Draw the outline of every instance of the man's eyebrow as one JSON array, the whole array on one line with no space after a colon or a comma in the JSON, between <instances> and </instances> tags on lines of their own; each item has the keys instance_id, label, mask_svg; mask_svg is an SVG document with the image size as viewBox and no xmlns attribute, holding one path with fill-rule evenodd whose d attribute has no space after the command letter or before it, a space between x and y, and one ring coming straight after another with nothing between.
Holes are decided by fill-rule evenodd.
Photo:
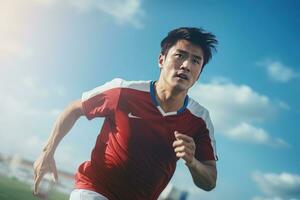
<instances>
[{"instance_id":1,"label":"man's eyebrow","mask_svg":"<svg viewBox=\"0 0 300 200\"><path fill-rule=\"evenodd\" d=\"M186 51L181 49L177 49L176 51L183 54L188 54L190 53ZM202 56L197 56L199 55L192 54L192 56L200 60L204 59L203 58Z\"/></svg>"}]
</instances>

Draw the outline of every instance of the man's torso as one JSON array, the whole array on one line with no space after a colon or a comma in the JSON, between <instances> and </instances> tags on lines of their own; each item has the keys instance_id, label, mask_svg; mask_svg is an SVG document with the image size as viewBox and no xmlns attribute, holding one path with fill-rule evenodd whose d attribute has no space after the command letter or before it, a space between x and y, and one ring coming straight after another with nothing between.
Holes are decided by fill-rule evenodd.
<instances>
[{"instance_id":1,"label":"man's torso","mask_svg":"<svg viewBox=\"0 0 300 200\"><path fill-rule=\"evenodd\" d=\"M159 195L168 183L175 171L177 158L176 157L172 145L175 139L174 134L175 130L193 137L196 143L196 155L197 159L202 160L215 159L214 139L210 129L210 121L207 111L191 99L187 97L185 103L182 108L178 111L166 113L160 108L155 99L153 82L147 81L129 82L118 79L114 79L113 81L83 95L83 104L86 115L90 119L100 116L106 118L92 153L91 161L86 162L81 165L76 176L76 182L77 188L90 189L106 195L110 199L157 199Z\"/></svg>"}]
</instances>

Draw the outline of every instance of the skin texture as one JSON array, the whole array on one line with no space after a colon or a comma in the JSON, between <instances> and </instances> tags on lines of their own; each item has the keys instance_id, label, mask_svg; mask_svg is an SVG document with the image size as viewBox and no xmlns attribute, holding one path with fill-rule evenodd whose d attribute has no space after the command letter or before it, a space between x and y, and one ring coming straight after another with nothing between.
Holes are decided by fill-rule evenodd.
<instances>
[{"instance_id":1,"label":"skin texture","mask_svg":"<svg viewBox=\"0 0 300 200\"><path fill-rule=\"evenodd\" d=\"M176 111L183 105L184 99L187 94L188 89L198 80L203 63L203 52L201 48L192 44L185 40L180 40L172 47L171 47L166 55L160 55L158 61L161 72L159 79L155 84L156 92L156 97L160 105L165 112ZM59 143L66 134L71 130L78 118L84 115L81 99L69 104L60 115L56 121L45 147L38 158L34 163L34 190L33 194L37 196L39 195L38 188L43 176L47 173L52 173L55 180L57 181L58 179L57 171L54 156L55 151ZM202 189L209 191L215 187L217 174L215 161L210 161L200 162L195 157L195 144L193 138L190 137L176 131L174 133L176 139L173 144L175 155L184 160L193 178L195 184ZM180 79L179 75L185 77Z\"/></svg>"},{"instance_id":2,"label":"skin texture","mask_svg":"<svg viewBox=\"0 0 300 200\"><path fill-rule=\"evenodd\" d=\"M185 40L179 40L175 45L171 47L166 55L160 55L158 61L161 71L159 79L156 83L156 97L160 105L165 112L177 111L183 104L185 98L190 87L192 87L199 78L203 63L203 57L204 55L201 47L195 45ZM176 140L173 142L174 151L177 157L184 160L193 178L195 185L207 191L211 190L215 187L217 176L216 163L214 160L201 162L195 158L195 144L193 138L177 131L174 132ZM184 78L177 77L180 74L185 74Z\"/></svg>"},{"instance_id":3,"label":"skin texture","mask_svg":"<svg viewBox=\"0 0 300 200\"><path fill-rule=\"evenodd\" d=\"M52 131L45 147L38 158L33 164L34 172L34 188L33 195L39 196L38 188L41 181L44 175L48 173L52 173L55 181L57 182L58 178L56 166L54 158L54 154L57 147L59 143L62 139L69 131L73 126L78 118L84 114L83 111L81 100L77 100L69 104L61 114L58 118L55 123Z\"/></svg>"},{"instance_id":4,"label":"skin texture","mask_svg":"<svg viewBox=\"0 0 300 200\"><path fill-rule=\"evenodd\" d=\"M174 151L175 152L177 157L183 159L189 170L193 178L195 185L204 190L209 191L213 189L215 187L216 183L217 173L216 166L216 162L212 160L213 161L206 161L202 162L198 161L195 157L195 148L196 150L195 144L193 138L175 131L174 133L176 139L173 143Z\"/></svg>"},{"instance_id":5,"label":"skin texture","mask_svg":"<svg viewBox=\"0 0 300 200\"><path fill-rule=\"evenodd\" d=\"M189 88L198 80L203 63L203 52L201 48L185 40L179 40L175 45L170 48L166 55L159 54L158 63L161 71L159 79L155 84L156 88L156 94L161 107L166 111L175 111L179 109L183 104L185 98L187 94ZM185 79L178 77L178 75L183 75L187 78Z\"/></svg>"}]
</instances>

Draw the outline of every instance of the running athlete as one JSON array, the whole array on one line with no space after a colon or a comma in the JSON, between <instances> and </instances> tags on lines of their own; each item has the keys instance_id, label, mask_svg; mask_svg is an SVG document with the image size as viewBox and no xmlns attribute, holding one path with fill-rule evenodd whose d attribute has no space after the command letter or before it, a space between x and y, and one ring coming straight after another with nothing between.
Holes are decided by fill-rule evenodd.
<instances>
[{"instance_id":1,"label":"running athlete","mask_svg":"<svg viewBox=\"0 0 300 200\"><path fill-rule=\"evenodd\" d=\"M188 91L198 79L204 67L212 57L212 50L215 50L217 42L214 35L201 29L183 27L172 31L161 41L161 52L158 59L160 74L158 81L126 81L118 78L87 92L83 93L82 98L71 103L60 115L55 123L54 128L40 156L34 163L34 180L35 184L34 193L38 195L38 186L43 176L50 171L57 180L57 172L54 157L54 153L59 143L72 127L78 118L84 115L90 120L97 117L105 117L104 122L89 161L82 163L79 167L75 177L75 190L71 193L70 200L88 199L103 200L152 200L157 199L170 180L175 170L178 159L183 159L190 172L196 186L207 191L212 190L216 185L217 174L216 165L217 158L213 128L208 111L187 95Z\"/></svg>"}]
</instances>

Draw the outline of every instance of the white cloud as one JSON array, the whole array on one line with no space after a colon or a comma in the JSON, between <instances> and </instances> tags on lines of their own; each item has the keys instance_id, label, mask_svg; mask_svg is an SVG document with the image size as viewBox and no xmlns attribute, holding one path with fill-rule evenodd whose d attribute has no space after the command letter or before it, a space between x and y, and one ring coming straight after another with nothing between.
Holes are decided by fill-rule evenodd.
<instances>
[{"instance_id":1,"label":"white cloud","mask_svg":"<svg viewBox=\"0 0 300 200\"><path fill-rule=\"evenodd\" d=\"M108 1L102 0L92 0L88 1L84 0L78 0L76 1L70 1L72 5L75 5L75 7L86 10L90 8L95 8L100 11L111 16L115 19L118 24L123 24L128 23L138 28L142 28L143 24L140 19L144 16L144 12L141 8L141 2L138 0L114 0Z\"/></svg>"},{"instance_id":2,"label":"white cloud","mask_svg":"<svg viewBox=\"0 0 300 200\"><path fill-rule=\"evenodd\" d=\"M121 25L124 24L130 24L137 28L142 28L144 25L142 19L145 15L144 11L141 7L141 0L112 0L108 1L104 0L67 0L63 1L51 0L31 0L43 5L48 6L53 6L57 4L63 4L71 6L80 12L88 12L92 10L96 10L114 18L116 23Z\"/></svg>"},{"instance_id":3,"label":"white cloud","mask_svg":"<svg viewBox=\"0 0 300 200\"><path fill-rule=\"evenodd\" d=\"M25 59L31 58L34 54L34 50L24 37L24 33L32 31L28 29L29 18L38 18L34 14L37 9L42 9L41 6L48 7L63 6L70 7L79 12L87 12L95 10L102 13L107 16L112 18L118 26L119 25L129 24L137 28L141 28L145 25L142 21L145 15L144 11L141 7L141 0L112 0L108 1L102 0L32 0L25 1L21 0L0 0L0 30L1 34L0 41L0 62L11 60L16 60L16 58Z\"/></svg>"},{"instance_id":4,"label":"white cloud","mask_svg":"<svg viewBox=\"0 0 300 200\"><path fill-rule=\"evenodd\" d=\"M276 102L278 106L282 109L286 110L290 110L290 106L286 103L282 101L277 100Z\"/></svg>"},{"instance_id":5,"label":"white cloud","mask_svg":"<svg viewBox=\"0 0 300 200\"><path fill-rule=\"evenodd\" d=\"M237 126L232 129L227 131L225 134L229 137L233 139L238 140L260 144L267 144L269 145L278 147L283 146L288 146L282 139L278 138L271 138L267 132L264 129L255 127L251 125L244 122Z\"/></svg>"},{"instance_id":6,"label":"white cloud","mask_svg":"<svg viewBox=\"0 0 300 200\"><path fill-rule=\"evenodd\" d=\"M242 121L251 122L261 122L265 121L273 116L276 112L276 107L271 102L269 98L256 92L250 87L246 85L236 85L232 83L226 83L212 82L210 83L203 83L197 84L191 89L190 94L209 109L214 116L214 119L217 123L217 125L220 129L227 128L228 124L231 128L233 124L238 124Z\"/></svg>"},{"instance_id":7,"label":"white cloud","mask_svg":"<svg viewBox=\"0 0 300 200\"><path fill-rule=\"evenodd\" d=\"M295 200L300 198L300 175L283 172L279 174L271 173L267 173L255 172L252 176L253 180L255 181L259 188L267 197L261 199L275 199L273 200L287 199L291 200L291 199ZM259 198L261 197L257 197L255 198ZM260 199L256 199L254 200L258 200Z\"/></svg>"},{"instance_id":8,"label":"white cloud","mask_svg":"<svg viewBox=\"0 0 300 200\"><path fill-rule=\"evenodd\" d=\"M231 79L230 79L226 77L220 76L216 76L212 78L210 82L213 84L228 84L232 83Z\"/></svg>"},{"instance_id":9,"label":"white cloud","mask_svg":"<svg viewBox=\"0 0 300 200\"><path fill-rule=\"evenodd\" d=\"M262 128L256 126L253 124L260 124L266 121L273 119L281 108L283 107L287 109L288 105L280 101L273 101L265 95L260 94L247 85L237 85L232 83L229 79L217 77L209 83L203 83L197 84L190 90L190 95L204 106L207 107L210 112L212 119L214 123L216 132L222 133L228 137L235 140L251 142L259 144L266 144L274 146L284 146L285 142L278 138L272 138L268 132Z\"/></svg>"},{"instance_id":10,"label":"white cloud","mask_svg":"<svg viewBox=\"0 0 300 200\"><path fill-rule=\"evenodd\" d=\"M256 196L258 197L255 197L251 200L300 200L298 199L292 198L286 199L280 198L282 197L262 197Z\"/></svg>"},{"instance_id":11,"label":"white cloud","mask_svg":"<svg viewBox=\"0 0 300 200\"><path fill-rule=\"evenodd\" d=\"M298 78L300 77L300 74L295 71L291 68L282 63L283 62L277 61L267 60L262 62L256 63L259 65L265 67L266 70L269 77L273 80L279 82L285 83L293 79Z\"/></svg>"}]
</instances>

